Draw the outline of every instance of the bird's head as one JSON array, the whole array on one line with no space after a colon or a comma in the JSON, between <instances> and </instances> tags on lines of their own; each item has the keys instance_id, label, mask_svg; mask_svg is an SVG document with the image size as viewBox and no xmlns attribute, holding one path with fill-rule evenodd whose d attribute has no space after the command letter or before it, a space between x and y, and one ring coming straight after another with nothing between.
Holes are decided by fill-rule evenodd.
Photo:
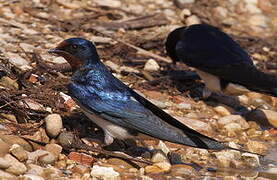
<instances>
[{"instance_id":1,"label":"bird's head","mask_svg":"<svg viewBox=\"0 0 277 180\"><path fill-rule=\"evenodd\" d=\"M50 49L48 52L56 55L64 57L74 70L75 70L84 65L92 64L98 62L99 58L95 47L91 41L81 38L71 38L63 41L55 48L54 49Z\"/></svg>"},{"instance_id":2,"label":"bird's head","mask_svg":"<svg viewBox=\"0 0 277 180\"><path fill-rule=\"evenodd\" d=\"M181 38L181 34L183 29L187 27L181 27L176 29L171 32L170 33L167 38L166 41L165 45L167 54L173 61L174 65L178 60L179 62L179 59L176 54L176 46L178 42Z\"/></svg>"}]
</instances>

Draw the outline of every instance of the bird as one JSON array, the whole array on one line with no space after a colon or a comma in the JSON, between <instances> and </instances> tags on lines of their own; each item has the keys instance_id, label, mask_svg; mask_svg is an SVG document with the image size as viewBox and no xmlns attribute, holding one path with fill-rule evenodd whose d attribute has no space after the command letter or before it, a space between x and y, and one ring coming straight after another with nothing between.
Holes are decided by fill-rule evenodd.
<instances>
[{"instance_id":1,"label":"bird","mask_svg":"<svg viewBox=\"0 0 277 180\"><path fill-rule=\"evenodd\" d=\"M277 77L273 75L267 74L257 69L248 53L236 42L228 35L216 27L206 24L195 24L193 25L180 27L170 32L166 40L165 45L166 51L168 55L173 61L175 63L179 61L189 66L194 68L196 72L204 82L205 86L204 90L207 89L210 91L203 91L203 97L206 98L213 92L228 94L228 89L231 87L236 87L240 89L238 95L251 91L254 91L275 97L277 97Z\"/></svg>"},{"instance_id":2,"label":"bird","mask_svg":"<svg viewBox=\"0 0 277 180\"><path fill-rule=\"evenodd\" d=\"M78 105L86 116L104 130L104 143L107 145L113 143L114 139L124 140L132 138L136 138L139 134L144 134L152 137L171 142L184 145L198 148L215 150L232 149L244 152L248 152L241 149L235 149L224 143L202 134L188 127L171 116L137 93L114 76L101 61L97 52L95 45L90 41L82 38L77 37L64 40L55 48L49 50L48 52L57 56L62 56L71 66L74 72L71 78L71 82L67 86L69 94Z\"/></svg>"}]
</instances>

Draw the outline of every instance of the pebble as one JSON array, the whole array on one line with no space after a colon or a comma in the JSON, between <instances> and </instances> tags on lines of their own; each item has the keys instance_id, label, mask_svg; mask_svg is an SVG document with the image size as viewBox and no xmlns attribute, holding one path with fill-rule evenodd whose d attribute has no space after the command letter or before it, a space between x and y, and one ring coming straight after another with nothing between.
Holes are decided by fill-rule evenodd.
<instances>
[{"instance_id":1,"label":"pebble","mask_svg":"<svg viewBox=\"0 0 277 180\"><path fill-rule=\"evenodd\" d=\"M5 154L9 153L10 145L2 140L0 135L0 157L4 156Z\"/></svg>"},{"instance_id":2,"label":"pebble","mask_svg":"<svg viewBox=\"0 0 277 180\"><path fill-rule=\"evenodd\" d=\"M17 84L16 80L14 80L7 76L3 76L0 80L0 86L2 86L6 88L13 89L18 89L19 87L18 82Z\"/></svg>"},{"instance_id":3,"label":"pebble","mask_svg":"<svg viewBox=\"0 0 277 180\"><path fill-rule=\"evenodd\" d=\"M144 70L149 71L158 71L160 68L159 64L153 59L149 59L145 64L144 66Z\"/></svg>"},{"instance_id":4,"label":"pebble","mask_svg":"<svg viewBox=\"0 0 277 180\"><path fill-rule=\"evenodd\" d=\"M38 157L38 161L42 163L43 164L54 164L54 163L56 160L55 156L53 154L46 151L48 153L45 155L41 155L43 156Z\"/></svg>"},{"instance_id":5,"label":"pebble","mask_svg":"<svg viewBox=\"0 0 277 180\"><path fill-rule=\"evenodd\" d=\"M58 137L58 141L61 146L66 149L71 148L75 140L74 139L74 134L70 132L62 132Z\"/></svg>"},{"instance_id":6,"label":"pebble","mask_svg":"<svg viewBox=\"0 0 277 180\"><path fill-rule=\"evenodd\" d=\"M74 173L74 172L80 174L82 174L89 173L90 169L86 166L77 164L77 165L73 167L71 171Z\"/></svg>"},{"instance_id":7,"label":"pebble","mask_svg":"<svg viewBox=\"0 0 277 180\"><path fill-rule=\"evenodd\" d=\"M19 46L26 52L33 52L33 51L35 48L33 45L25 43L19 43Z\"/></svg>"},{"instance_id":8,"label":"pebble","mask_svg":"<svg viewBox=\"0 0 277 180\"><path fill-rule=\"evenodd\" d=\"M121 6L121 1L115 0L95 0L94 2L96 3L100 6L106 6L116 8L120 8Z\"/></svg>"},{"instance_id":9,"label":"pebble","mask_svg":"<svg viewBox=\"0 0 277 180\"><path fill-rule=\"evenodd\" d=\"M10 167L11 165L11 163L7 160L1 157L0 158L0 169L6 169Z\"/></svg>"},{"instance_id":10,"label":"pebble","mask_svg":"<svg viewBox=\"0 0 277 180\"><path fill-rule=\"evenodd\" d=\"M191 12L189 9L186 8L182 10L180 14L180 18L183 19L189 16L191 16L192 13Z\"/></svg>"},{"instance_id":11,"label":"pebble","mask_svg":"<svg viewBox=\"0 0 277 180\"><path fill-rule=\"evenodd\" d=\"M219 119L217 122L219 126L219 127L223 127L227 126L227 125L232 123L236 123L240 125L242 129L248 129L249 127L249 125L243 117L239 115L227 115L229 116L225 116Z\"/></svg>"},{"instance_id":12,"label":"pebble","mask_svg":"<svg viewBox=\"0 0 277 180\"><path fill-rule=\"evenodd\" d=\"M191 166L183 164L175 164L177 165L172 165L170 175L174 176L172 177L179 176L195 175L197 175L197 173L195 169Z\"/></svg>"},{"instance_id":13,"label":"pebble","mask_svg":"<svg viewBox=\"0 0 277 180\"><path fill-rule=\"evenodd\" d=\"M6 155L5 155L4 159L8 161L10 161L8 162L12 165L10 167L6 169L6 172L11 173L15 175L19 175L24 174L27 170L27 168L23 163L19 162L16 158L15 159L12 155L8 154Z\"/></svg>"},{"instance_id":14,"label":"pebble","mask_svg":"<svg viewBox=\"0 0 277 180\"><path fill-rule=\"evenodd\" d=\"M53 138L57 136L61 131L61 130L63 127L62 119L60 115L58 114L51 114L45 117L46 128L46 131L49 136Z\"/></svg>"},{"instance_id":15,"label":"pebble","mask_svg":"<svg viewBox=\"0 0 277 180\"><path fill-rule=\"evenodd\" d=\"M82 153L75 152L71 152L68 156L69 159L74 161L75 162L85 165L90 166L94 165L93 164L96 160L96 159L89 155Z\"/></svg>"},{"instance_id":16,"label":"pebble","mask_svg":"<svg viewBox=\"0 0 277 180\"><path fill-rule=\"evenodd\" d=\"M231 161L234 160L238 159L237 154L231 151L221 151L219 152L214 152L213 155L214 153L216 157L218 162L218 166L221 167L227 168L230 167Z\"/></svg>"},{"instance_id":17,"label":"pebble","mask_svg":"<svg viewBox=\"0 0 277 180\"><path fill-rule=\"evenodd\" d=\"M118 172L114 171L115 170L111 167L103 167L96 165L94 165L90 173L92 177L104 179L111 180L118 180L122 179L120 178L120 174Z\"/></svg>"},{"instance_id":18,"label":"pebble","mask_svg":"<svg viewBox=\"0 0 277 180\"><path fill-rule=\"evenodd\" d=\"M39 149L30 153L28 153L28 157L27 164L32 163L36 163L39 159L40 158L44 156L48 156L46 155L51 154L49 152L44 150Z\"/></svg>"},{"instance_id":19,"label":"pebble","mask_svg":"<svg viewBox=\"0 0 277 180\"><path fill-rule=\"evenodd\" d=\"M11 180L16 179L16 176L7 172L4 171L0 169L0 179L3 180Z\"/></svg>"},{"instance_id":20,"label":"pebble","mask_svg":"<svg viewBox=\"0 0 277 180\"><path fill-rule=\"evenodd\" d=\"M29 163L28 165L27 163L28 172L27 170L26 174L30 174L40 176L43 174L44 168L40 166L35 164Z\"/></svg>"},{"instance_id":21,"label":"pebble","mask_svg":"<svg viewBox=\"0 0 277 180\"><path fill-rule=\"evenodd\" d=\"M262 142L249 140L246 144L247 147L249 151L261 154L265 153L267 151L268 147L263 143Z\"/></svg>"},{"instance_id":22,"label":"pebble","mask_svg":"<svg viewBox=\"0 0 277 180\"><path fill-rule=\"evenodd\" d=\"M227 87L226 87L224 91L228 94L231 95L240 95L250 92L248 89L243 86L237 84L229 83Z\"/></svg>"},{"instance_id":23,"label":"pebble","mask_svg":"<svg viewBox=\"0 0 277 180\"><path fill-rule=\"evenodd\" d=\"M62 147L60 145L56 144L48 144L45 146L45 150L49 152L54 155L57 160L62 151Z\"/></svg>"},{"instance_id":24,"label":"pebble","mask_svg":"<svg viewBox=\"0 0 277 180\"><path fill-rule=\"evenodd\" d=\"M188 3L193 3L196 1L194 0L175 0L173 1L175 5L179 8L181 8L181 9L186 7Z\"/></svg>"},{"instance_id":25,"label":"pebble","mask_svg":"<svg viewBox=\"0 0 277 180\"><path fill-rule=\"evenodd\" d=\"M107 162L112 165L122 169L128 169L133 168L133 166L125 161L121 159L117 158L109 158Z\"/></svg>"},{"instance_id":26,"label":"pebble","mask_svg":"<svg viewBox=\"0 0 277 180\"><path fill-rule=\"evenodd\" d=\"M245 163L246 162L249 166L253 167L257 167L260 166L260 161L258 155L250 153L243 153L242 156L241 156Z\"/></svg>"},{"instance_id":27,"label":"pebble","mask_svg":"<svg viewBox=\"0 0 277 180\"><path fill-rule=\"evenodd\" d=\"M13 144L17 144L21 146L27 151L32 151L33 149L33 147L25 140L18 136L14 135L0 135L0 138L5 142L8 144L12 145ZM1 144L1 139L0 142ZM1 147L0 150L2 147L1 145Z\"/></svg>"},{"instance_id":28,"label":"pebble","mask_svg":"<svg viewBox=\"0 0 277 180\"><path fill-rule=\"evenodd\" d=\"M155 163L162 162L169 162L169 161L166 155L163 151L159 150L158 150L154 152L152 156L151 161Z\"/></svg>"},{"instance_id":29,"label":"pebble","mask_svg":"<svg viewBox=\"0 0 277 180\"><path fill-rule=\"evenodd\" d=\"M12 155L16 157L20 162L21 160L21 162L26 160L28 159L28 155L26 151L25 151L23 147L17 144L13 144L10 149L11 150L9 150Z\"/></svg>"},{"instance_id":30,"label":"pebble","mask_svg":"<svg viewBox=\"0 0 277 180\"><path fill-rule=\"evenodd\" d=\"M17 67L24 71L27 70L31 69L31 68L28 64L30 63L17 54L9 52L7 52L6 55L9 59L10 63L11 63Z\"/></svg>"},{"instance_id":31,"label":"pebble","mask_svg":"<svg viewBox=\"0 0 277 180\"><path fill-rule=\"evenodd\" d=\"M222 116L227 116L232 114L233 110L229 107L225 105L221 105L217 106L213 108L216 112Z\"/></svg>"},{"instance_id":32,"label":"pebble","mask_svg":"<svg viewBox=\"0 0 277 180\"><path fill-rule=\"evenodd\" d=\"M158 149L159 149L164 152L163 153L167 154L166 155L170 152L170 150L163 141L159 140L158 147L157 145Z\"/></svg>"},{"instance_id":33,"label":"pebble","mask_svg":"<svg viewBox=\"0 0 277 180\"><path fill-rule=\"evenodd\" d=\"M45 180L43 177L35 175L30 174L26 174L21 177L26 178L26 180ZM24 180L25 180L25 179L24 178Z\"/></svg>"},{"instance_id":34,"label":"pebble","mask_svg":"<svg viewBox=\"0 0 277 180\"><path fill-rule=\"evenodd\" d=\"M192 15L188 17L185 22L186 22L186 25L189 26L195 24L200 24L201 22L199 18L195 15Z\"/></svg>"}]
</instances>

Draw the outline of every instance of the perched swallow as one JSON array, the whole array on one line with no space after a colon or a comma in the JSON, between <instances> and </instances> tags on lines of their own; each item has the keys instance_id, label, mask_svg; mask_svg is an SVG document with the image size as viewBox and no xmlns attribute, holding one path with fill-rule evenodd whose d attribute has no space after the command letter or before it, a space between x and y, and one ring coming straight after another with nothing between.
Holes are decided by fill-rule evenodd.
<instances>
[{"instance_id":1,"label":"perched swallow","mask_svg":"<svg viewBox=\"0 0 277 180\"><path fill-rule=\"evenodd\" d=\"M87 117L103 129L105 136L105 144L111 144L115 137L122 140L130 138L133 138L140 133L163 140L171 142L199 148L219 150L226 149L233 149L216 140L201 134L183 124L138 94L115 77L111 73L100 60L95 47L92 42L81 38L70 38L60 43L56 48L49 50L49 52L65 58L70 64L75 71L68 86L69 94L77 103Z\"/></svg>"},{"instance_id":2,"label":"perched swallow","mask_svg":"<svg viewBox=\"0 0 277 180\"><path fill-rule=\"evenodd\" d=\"M235 84L240 86L241 88L245 87L246 92L247 89L266 94L277 97L277 77L260 71L256 68L247 52L242 49L239 44L234 41L231 37L217 28L206 24L198 24L185 27L181 27L176 29L169 34L166 41L166 50L168 54L174 62L179 61L184 63L189 66L194 67L197 73L204 82L206 87L213 92L221 92L228 89L228 87Z\"/></svg>"}]
</instances>

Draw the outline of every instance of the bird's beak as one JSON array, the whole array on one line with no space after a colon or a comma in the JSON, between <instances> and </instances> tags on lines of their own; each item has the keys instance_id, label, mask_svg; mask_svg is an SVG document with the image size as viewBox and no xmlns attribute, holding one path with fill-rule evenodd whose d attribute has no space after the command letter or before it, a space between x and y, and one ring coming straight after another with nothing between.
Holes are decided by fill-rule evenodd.
<instances>
[{"instance_id":1,"label":"bird's beak","mask_svg":"<svg viewBox=\"0 0 277 180\"><path fill-rule=\"evenodd\" d=\"M55 48L48 50L48 53L53 54L60 55L60 54L64 53L64 51L60 49L56 48Z\"/></svg>"}]
</instances>

